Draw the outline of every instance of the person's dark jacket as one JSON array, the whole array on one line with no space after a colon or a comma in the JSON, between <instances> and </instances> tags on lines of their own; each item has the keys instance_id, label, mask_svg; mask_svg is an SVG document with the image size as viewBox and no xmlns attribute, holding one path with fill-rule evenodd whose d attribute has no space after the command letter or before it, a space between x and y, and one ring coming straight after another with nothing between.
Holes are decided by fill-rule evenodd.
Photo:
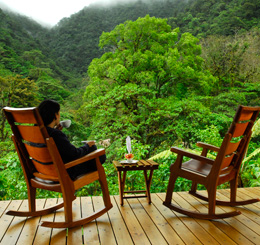
<instances>
[{"instance_id":1,"label":"person's dark jacket","mask_svg":"<svg viewBox=\"0 0 260 245\"><path fill-rule=\"evenodd\" d=\"M77 148L72 144L70 142L65 134L60 130L54 128L46 127L48 132L49 136L53 138L60 154L63 161L65 163L75 160L96 150L97 148L95 144L91 147L87 144ZM88 161L80 164L74 167L67 169L68 172L70 176L73 180L79 176L92 171L96 171L97 169L95 159ZM103 164L104 163L106 159L106 155L103 155L99 157L101 164Z\"/></svg>"},{"instance_id":2,"label":"person's dark jacket","mask_svg":"<svg viewBox=\"0 0 260 245\"><path fill-rule=\"evenodd\" d=\"M60 130L54 128L46 127L48 132L49 136L53 138L64 163L66 163L77 159L91 152L90 149L90 147L86 144L78 148L71 144L66 135Z\"/></svg>"}]
</instances>

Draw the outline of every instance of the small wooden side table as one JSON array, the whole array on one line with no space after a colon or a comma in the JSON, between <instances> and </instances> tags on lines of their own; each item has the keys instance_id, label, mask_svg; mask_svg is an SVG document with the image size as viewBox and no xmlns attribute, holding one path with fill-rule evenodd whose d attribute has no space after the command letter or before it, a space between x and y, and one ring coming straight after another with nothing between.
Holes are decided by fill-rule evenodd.
<instances>
[{"instance_id":1,"label":"small wooden side table","mask_svg":"<svg viewBox=\"0 0 260 245\"><path fill-rule=\"evenodd\" d=\"M118 161L113 161L114 166L118 172L119 191L120 197L120 203L123 207L123 199L130 198L134 198L147 197L148 202L150 205L151 201L150 189L153 172L156 169L158 169L158 163L157 163L152 160L139 160L138 162L133 164L133 163L129 164L125 163L121 163ZM127 171L136 171L138 170L143 170L144 173L145 183L146 190L138 190L124 191L126 178ZM145 195L131 196L124 196L124 193L145 193ZM150 172L148 176L148 174L149 170Z\"/></svg>"}]
</instances>

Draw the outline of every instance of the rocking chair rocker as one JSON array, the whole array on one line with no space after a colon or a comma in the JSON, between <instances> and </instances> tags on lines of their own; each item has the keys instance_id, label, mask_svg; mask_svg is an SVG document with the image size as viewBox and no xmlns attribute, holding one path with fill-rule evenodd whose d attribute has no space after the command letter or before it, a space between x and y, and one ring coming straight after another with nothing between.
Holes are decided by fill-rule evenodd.
<instances>
[{"instance_id":1,"label":"rocking chair rocker","mask_svg":"<svg viewBox=\"0 0 260 245\"><path fill-rule=\"evenodd\" d=\"M25 179L27 184L28 194L29 212L13 211L8 211L6 214L10 215L28 217L45 215L64 207L65 222L42 222L41 226L53 228L70 228L88 223L106 213L112 206L110 198L104 169L98 157L105 154L105 149L100 149L71 162L64 164L54 141L48 134L37 108L23 108L19 109L15 108L5 107L3 110L13 132L12 138L21 163ZM103 194L104 206L102 209L98 210L89 216L78 220L73 220L72 209L72 203L76 198L75 191L80 188L91 183L96 180L99 180ZM54 206L43 210L36 210L36 189L38 188L62 193L63 199L63 203ZM91 172L84 175L80 176L74 181L68 176L67 169L92 159L96 159L97 171Z\"/></svg>"},{"instance_id":2,"label":"rocking chair rocker","mask_svg":"<svg viewBox=\"0 0 260 245\"><path fill-rule=\"evenodd\" d=\"M260 201L259 199L253 199L242 201L236 201L237 185L240 168L242 161L246 153L252 132L253 125L256 120L260 110L260 107L251 107L239 106L233 121L223 140L221 147L217 147L200 142L196 144L203 148L201 155L196 155L175 147L171 147L171 151L178 154L175 163L170 166L170 176L165 201L162 203L167 207L173 210L191 217L203 219L219 219L231 217L240 214L240 211L235 211L226 213L216 214L215 209L216 205L233 206L251 204ZM185 209L172 203L172 196L175 183L178 177L182 177L192 181L192 186L189 193L194 196L208 202L208 213L201 213ZM216 200L216 196L217 186L230 181L230 201L226 201ZM197 192L197 184L202 184L207 188L208 197L202 195ZM215 160L209 159L207 156L208 150L218 152ZM185 156L192 159L183 163L183 157Z\"/></svg>"}]
</instances>

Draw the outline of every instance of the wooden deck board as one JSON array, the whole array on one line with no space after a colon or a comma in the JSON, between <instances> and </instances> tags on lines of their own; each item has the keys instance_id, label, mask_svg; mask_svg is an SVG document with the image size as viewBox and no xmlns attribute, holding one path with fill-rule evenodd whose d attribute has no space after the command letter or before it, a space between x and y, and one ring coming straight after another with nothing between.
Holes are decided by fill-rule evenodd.
<instances>
[{"instance_id":1,"label":"wooden deck board","mask_svg":"<svg viewBox=\"0 0 260 245\"><path fill-rule=\"evenodd\" d=\"M182 240L171 226L167 221L165 217L162 214L161 209L157 208L157 204L160 208L161 205L161 200L155 195L157 194L152 194L153 202L150 206L145 199L141 198L139 198L139 200L147 213L156 226L168 243L169 244L185 244Z\"/></svg>"},{"instance_id":2,"label":"wooden deck board","mask_svg":"<svg viewBox=\"0 0 260 245\"><path fill-rule=\"evenodd\" d=\"M205 220L195 219L197 223L201 226L203 230L210 234L211 234L212 238L209 238L208 242L210 243L212 240L212 243L216 244L220 243L221 245L222 243L229 244L235 244L233 240L228 237L221 229L209 220ZM197 205L198 202L196 200L193 196L188 194L189 193L181 193L181 197L188 202L194 209L194 211L197 211L205 213L209 210L204 206L202 205ZM196 209L193 207L196 206Z\"/></svg>"},{"instance_id":3,"label":"wooden deck board","mask_svg":"<svg viewBox=\"0 0 260 245\"><path fill-rule=\"evenodd\" d=\"M86 240L88 244L100 244L97 230L97 226L96 221L92 221L94 222L90 222L90 223L83 226L83 232L84 242L86 245ZM94 209L91 197L83 197L81 198L82 210L82 217L86 217L91 214L94 210Z\"/></svg>"},{"instance_id":4,"label":"wooden deck board","mask_svg":"<svg viewBox=\"0 0 260 245\"><path fill-rule=\"evenodd\" d=\"M202 244L218 244L218 243L212 236L212 235L202 228L200 224L201 220L192 219L184 215L177 213L175 214L179 217L180 217L181 220L188 228L198 239ZM173 193L173 198L176 202L179 205L185 208L192 210L194 210L194 207L184 199L183 199L181 195L177 193Z\"/></svg>"},{"instance_id":5,"label":"wooden deck board","mask_svg":"<svg viewBox=\"0 0 260 245\"><path fill-rule=\"evenodd\" d=\"M222 221L229 225L230 225L228 234L227 235L231 236L235 241L236 243L241 244L257 244L256 241L257 234L253 233L246 225L240 222L238 217L242 215L243 217L243 212L244 206L241 211L242 211L242 214L231 218L222 219L224 220ZM218 213L229 212L240 208L236 207L218 206L216 206L216 209ZM227 200L229 199L222 194L223 190L219 190L217 197L218 199L223 200ZM197 201L207 206L206 202L203 201L196 198ZM203 191L202 192L205 196L206 192L207 191ZM219 222L222 220L218 220L215 222Z\"/></svg>"},{"instance_id":6,"label":"wooden deck board","mask_svg":"<svg viewBox=\"0 0 260 245\"><path fill-rule=\"evenodd\" d=\"M124 220L128 229L128 231L132 239L135 244L139 243L142 244L150 244L150 243L138 220L133 211L129 205L128 202L125 202L124 206L120 206L120 201L119 196L116 196L115 199L117 204L120 208L120 210L122 217Z\"/></svg>"},{"instance_id":7,"label":"wooden deck board","mask_svg":"<svg viewBox=\"0 0 260 245\"><path fill-rule=\"evenodd\" d=\"M34 240L34 244L41 245L47 244L46 243L46 241L50 241L51 239L52 233L52 229L40 226L38 226L37 232L36 232ZM44 208L47 208L53 206L57 203L57 199L53 198L51 199L47 199L45 203ZM40 220L43 221L48 221L52 222L54 219L54 213L50 214L49 214L42 217L41 218Z\"/></svg>"},{"instance_id":8,"label":"wooden deck board","mask_svg":"<svg viewBox=\"0 0 260 245\"><path fill-rule=\"evenodd\" d=\"M140 224L151 244L158 244L162 245L167 244L166 240L165 239L160 232L145 210L141 204L138 200L139 199L129 199L128 202L136 217L139 221Z\"/></svg>"},{"instance_id":9,"label":"wooden deck board","mask_svg":"<svg viewBox=\"0 0 260 245\"><path fill-rule=\"evenodd\" d=\"M40 217L29 218L8 216L4 213L8 210L27 210L27 200L0 201L0 244L67 244L146 244L260 244L260 202L244 206L232 207L217 206L217 212L226 212L236 209L240 210L242 214L228 219L209 221L190 218L184 215L174 212L161 204L165 197L165 193L151 193L152 203L148 204L146 199L140 198L128 199L121 207L119 196L111 196L113 207L110 211L89 224L71 229L52 229L39 226L39 223L43 220L64 220L62 209L55 213ZM75 218L83 217L100 208L103 204L102 197L82 197L76 199L73 204L73 214ZM177 204L201 212L207 212L207 203L196 198L190 195L186 192L173 193L173 201ZM238 189L237 199L242 200L260 197L260 187L248 188ZM38 199L36 204L38 208L49 207L62 200L53 198L51 199ZM219 190L217 196L223 200L229 199L229 190Z\"/></svg>"},{"instance_id":10,"label":"wooden deck board","mask_svg":"<svg viewBox=\"0 0 260 245\"><path fill-rule=\"evenodd\" d=\"M128 229L122 217L120 210L120 206L118 206L114 197L110 199L114 207L109 211L109 216L114 233L116 238L117 244L121 245L122 244L129 245L134 244L130 235L128 231Z\"/></svg>"}]
</instances>

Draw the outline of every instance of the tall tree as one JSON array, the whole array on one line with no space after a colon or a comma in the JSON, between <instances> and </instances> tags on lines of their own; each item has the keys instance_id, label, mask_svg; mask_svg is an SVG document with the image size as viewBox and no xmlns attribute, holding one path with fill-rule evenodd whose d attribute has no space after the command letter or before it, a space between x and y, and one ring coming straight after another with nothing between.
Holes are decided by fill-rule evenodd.
<instances>
[{"instance_id":1,"label":"tall tree","mask_svg":"<svg viewBox=\"0 0 260 245\"><path fill-rule=\"evenodd\" d=\"M128 135L132 135L144 145L150 145L153 149L169 136L168 131L176 139L178 138L173 121L185 108L184 104L174 108L174 104L180 99L189 98L195 94L208 94L215 79L209 72L202 69L204 60L200 57L201 49L196 38L187 32L179 37L179 29L172 30L165 19L158 19L154 17L147 16L134 21L127 21L123 24L118 25L113 31L101 34L99 46L107 51L100 59L94 59L88 69L90 80L84 96L85 101L83 112L93 130L92 135L103 138L108 137L113 141L122 140Z\"/></svg>"}]
</instances>

